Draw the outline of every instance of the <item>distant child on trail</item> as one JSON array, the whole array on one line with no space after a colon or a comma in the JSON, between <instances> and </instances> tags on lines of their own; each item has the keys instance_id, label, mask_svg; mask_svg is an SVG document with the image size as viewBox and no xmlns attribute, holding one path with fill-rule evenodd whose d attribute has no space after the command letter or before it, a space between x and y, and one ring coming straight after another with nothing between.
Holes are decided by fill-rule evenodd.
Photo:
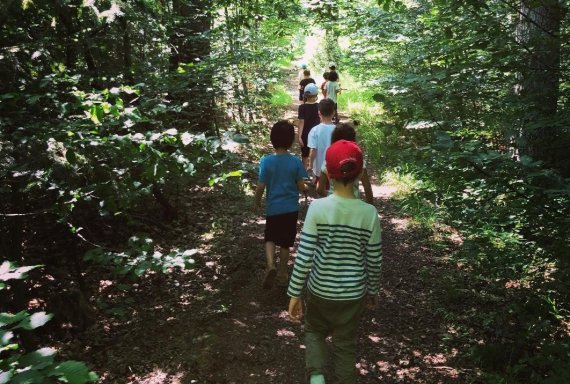
<instances>
[{"instance_id":1,"label":"distant child on trail","mask_svg":"<svg viewBox=\"0 0 570 384\"><path fill-rule=\"evenodd\" d=\"M338 72L336 67L336 63L332 61L330 62L329 63L329 72L336 72L340 79L340 74Z\"/></svg>"},{"instance_id":2,"label":"distant child on trail","mask_svg":"<svg viewBox=\"0 0 570 384\"><path fill-rule=\"evenodd\" d=\"M264 156L260 161L258 181L255 194L255 202L256 208L260 208L262 195L267 188L266 205L266 224L264 236L266 259L266 270L263 282L263 289L271 289L276 278L279 285L286 286L288 279L287 268L291 246L293 247L297 231L297 223L299 207L299 192L306 189L303 179L308 177L300 159L287 152L294 142L295 135L294 126L286 120L281 120L274 124L271 130L270 139L276 154ZM275 266L276 247L280 247L279 258L279 272Z\"/></svg>"},{"instance_id":3,"label":"distant child on trail","mask_svg":"<svg viewBox=\"0 0 570 384\"><path fill-rule=\"evenodd\" d=\"M348 123L339 123L333 131L331 138L331 145L340 140L345 140L353 142L356 142L356 132L354 126ZM373 204L373 197L372 188L366 166L364 161L361 177L354 182L354 194L356 198L360 198L359 185L359 181L362 182L365 195L365 201L370 204ZM326 169L326 160L322 168L318 185L317 193L322 196L326 196L327 192L325 188L329 181ZM334 193L334 184L332 184L328 194Z\"/></svg>"},{"instance_id":4,"label":"distant child on trail","mask_svg":"<svg viewBox=\"0 0 570 384\"><path fill-rule=\"evenodd\" d=\"M308 146L308 137L310 132L314 126L318 125L320 121L317 102L318 94L318 90L316 85L312 83L306 85L304 91L306 102L298 107L298 138L301 149L301 155L305 169L309 169L309 159L310 149Z\"/></svg>"},{"instance_id":5,"label":"distant child on trail","mask_svg":"<svg viewBox=\"0 0 570 384\"><path fill-rule=\"evenodd\" d=\"M336 126L332 122L332 118L334 114L334 103L329 99L324 99L319 102L318 107L319 115L321 123L314 127L309 134L308 139L308 146L310 149L309 158L309 167L308 171L313 173L317 180L320 176L322 165L324 161L326 151L330 145L332 132Z\"/></svg>"},{"instance_id":6,"label":"distant child on trail","mask_svg":"<svg viewBox=\"0 0 570 384\"><path fill-rule=\"evenodd\" d=\"M326 87L327 98L334 102L334 114L335 118L334 121L338 122L338 111L337 96L341 91L338 74L334 71L329 72L329 78L327 82Z\"/></svg>"},{"instance_id":7,"label":"distant child on trail","mask_svg":"<svg viewBox=\"0 0 570 384\"><path fill-rule=\"evenodd\" d=\"M323 95L323 99L327 97L326 85L328 80L329 74L329 72L328 71L323 73L323 81L321 84L320 88Z\"/></svg>"},{"instance_id":8,"label":"distant child on trail","mask_svg":"<svg viewBox=\"0 0 570 384\"><path fill-rule=\"evenodd\" d=\"M326 338L331 334L334 351L335 376L332 382L342 384L354 384L358 381L355 368L358 326L365 306L374 309L377 305L382 258L380 225L375 207L355 198L353 192L354 185L362 171L363 163L362 152L355 142L340 140L330 146L326 154L327 171L335 187L334 194L322 199L314 200L309 207L301 234L299 246L287 293L291 297L288 310L291 321L299 323L303 315L302 295L306 304L305 327L305 364L311 384L324 384L327 364L327 351Z\"/></svg>"},{"instance_id":9,"label":"distant child on trail","mask_svg":"<svg viewBox=\"0 0 570 384\"><path fill-rule=\"evenodd\" d=\"M303 72L304 77L303 78L299 83L299 99L300 101L304 101L304 90L307 85L311 83L316 84L315 80L314 79L310 77L310 71L306 68Z\"/></svg>"}]
</instances>

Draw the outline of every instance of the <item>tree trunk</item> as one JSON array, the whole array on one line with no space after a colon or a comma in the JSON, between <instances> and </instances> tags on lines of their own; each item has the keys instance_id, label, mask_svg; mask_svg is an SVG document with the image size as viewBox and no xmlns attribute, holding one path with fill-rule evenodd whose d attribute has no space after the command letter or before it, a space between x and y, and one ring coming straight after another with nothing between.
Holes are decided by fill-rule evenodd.
<instances>
[{"instance_id":1,"label":"tree trunk","mask_svg":"<svg viewBox=\"0 0 570 384\"><path fill-rule=\"evenodd\" d=\"M174 71L182 64L194 64L198 66L209 57L211 50L210 38L205 34L211 30L212 18L210 11L212 7L212 0L173 0L173 10L175 17L173 32L169 38L172 52L170 59L170 69ZM199 71L194 67L189 67L189 82L184 95L176 95L176 98L184 97L186 99L199 100L200 102L193 103L194 109L188 114L197 117L188 123L196 130L213 133L212 114L213 92L207 90L213 89L213 79L210 71L203 67Z\"/></svg>"},{"instance_id":2,"label":"tree trunk","mask_svg":"<svg viewBox=\"0 0 570 384\"><path fill-rule=\"evenodd\" d=\"M516 32L518 41L528 53L520 81L515 90L523 100L525 113L522 129L520 133L520 153L555 166L559 163L558 154L554 149L561 133L553 122L556 116L559 91L560 67L560 22L563 8L558 0L545 0L537 3L529 0L524 0L520 2L519 15L519 22Z\"/></svg>"}]
</instances>

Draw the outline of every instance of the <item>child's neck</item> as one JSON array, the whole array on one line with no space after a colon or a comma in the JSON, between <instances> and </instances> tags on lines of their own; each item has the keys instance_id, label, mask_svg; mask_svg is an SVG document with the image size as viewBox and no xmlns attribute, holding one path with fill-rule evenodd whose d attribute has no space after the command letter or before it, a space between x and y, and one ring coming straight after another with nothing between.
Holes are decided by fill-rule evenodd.
<instances>
[{"instance_id":1,"label":"child's neck","mask_svg":"<svg viewBox=\"0 0 570 384\"><path fill-rule=\"evenodd\" d=\"M347 183L346 185L341 181L336 181L335 179L334 184L334 194L340 197L353 199L357 198L354 196L353 187L354 182Z\"/></svg>"},{"instance_id":2,"label":"child's neck","mask_svg":"<svg viewBox=\"0 0 570 384\"><path fill-rule=\"evenodd\" d=\"M328 125L332 124L332 116L330 117L321 117L321 123L326 124L330 124Z\"/></svg>"},{"instance_id":3,"label":"child's neck","mask_svg":"<svg viewBox=\"0 0 570 384\"><path fill-rule=\"evenodd\" d=\"M286 154L288 153L288 149L278 148L276 150L275 148L275 153L278 154Z\"/></svg>"}]
</instances>

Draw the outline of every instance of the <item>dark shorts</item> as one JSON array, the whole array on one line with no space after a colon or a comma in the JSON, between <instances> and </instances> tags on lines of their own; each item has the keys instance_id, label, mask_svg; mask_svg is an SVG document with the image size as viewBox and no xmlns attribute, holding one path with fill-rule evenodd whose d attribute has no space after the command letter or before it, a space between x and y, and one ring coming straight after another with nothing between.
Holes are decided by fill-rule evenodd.
<instances>
[{"instance_id":1,"label":"dark shorts","mask_svg":"<svg viewBox=\"0 0 570 384\"><path fill-rule=\"evenodd\" d=\"M310 152L310 148L306 146L302 146L301 149L301 154L303 158L309 157Z\"/></svg>"},{"instance_id":2,"label":"dark shorts","mask_svg":"<svg viewBox=\"0 0 570 384\"><path fill-rule=\"evenodd\" d=\"M270 216L266 216L266 222L264 238L265 242L272 242L281 247L293 247L297 231L298 211L288 213Z\"/></svg>"}]
</instances>

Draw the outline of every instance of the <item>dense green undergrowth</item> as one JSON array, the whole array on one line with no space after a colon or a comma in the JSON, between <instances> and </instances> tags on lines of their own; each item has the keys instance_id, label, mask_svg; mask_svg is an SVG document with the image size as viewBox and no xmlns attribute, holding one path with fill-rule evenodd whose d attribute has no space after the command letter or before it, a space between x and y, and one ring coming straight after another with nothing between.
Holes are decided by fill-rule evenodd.
<instances>
[{"instance_id":1,"label":"dense green undergrowth","mask_svg":"<svg viewBox=\"0 0 570 384\"><path fill-rule=\"evenodd\" d=\"M541 120L524 99L515 97L511 91L525 57L509 40L491 40L491 32L504 27L501 33L515 26L494 17L498 14L509 14L509 9L488 6L478 9L479 15L467 18L464 13L475 14L470 5L460 5L449 2L421 2L416 6L389 6L399 2L388 2L385 10L372 4L347 10L347 23L340 27L351 32L351 43L340 64L355 82L340 97L340 109L351 112L351 117L359 121L358 135L373 166L386 182L399 187L393 201L431 236L427 243L448 262L449 275L442 278L438 286L444 298L438 309L455 332L444 341L447 345L460 351L460 358L476 364L481 369L485 383L565 383L570 381L570 285L570 180L564 177L565 167L527 157L519 147L523 145L514 132L529 118L537 127L543 124L562 126L568 122L568 110L561 104L556 118ZM567 98L567 83L562 81L560 100ZM566 142L568 133L563 129L559 132L561 145ZM562 49L562 61L568 62L568 50ZM443 26L449 29L444 35L437 33ZM561 33L568 34L565 23Z\"/></svg>"}]
</instances>

